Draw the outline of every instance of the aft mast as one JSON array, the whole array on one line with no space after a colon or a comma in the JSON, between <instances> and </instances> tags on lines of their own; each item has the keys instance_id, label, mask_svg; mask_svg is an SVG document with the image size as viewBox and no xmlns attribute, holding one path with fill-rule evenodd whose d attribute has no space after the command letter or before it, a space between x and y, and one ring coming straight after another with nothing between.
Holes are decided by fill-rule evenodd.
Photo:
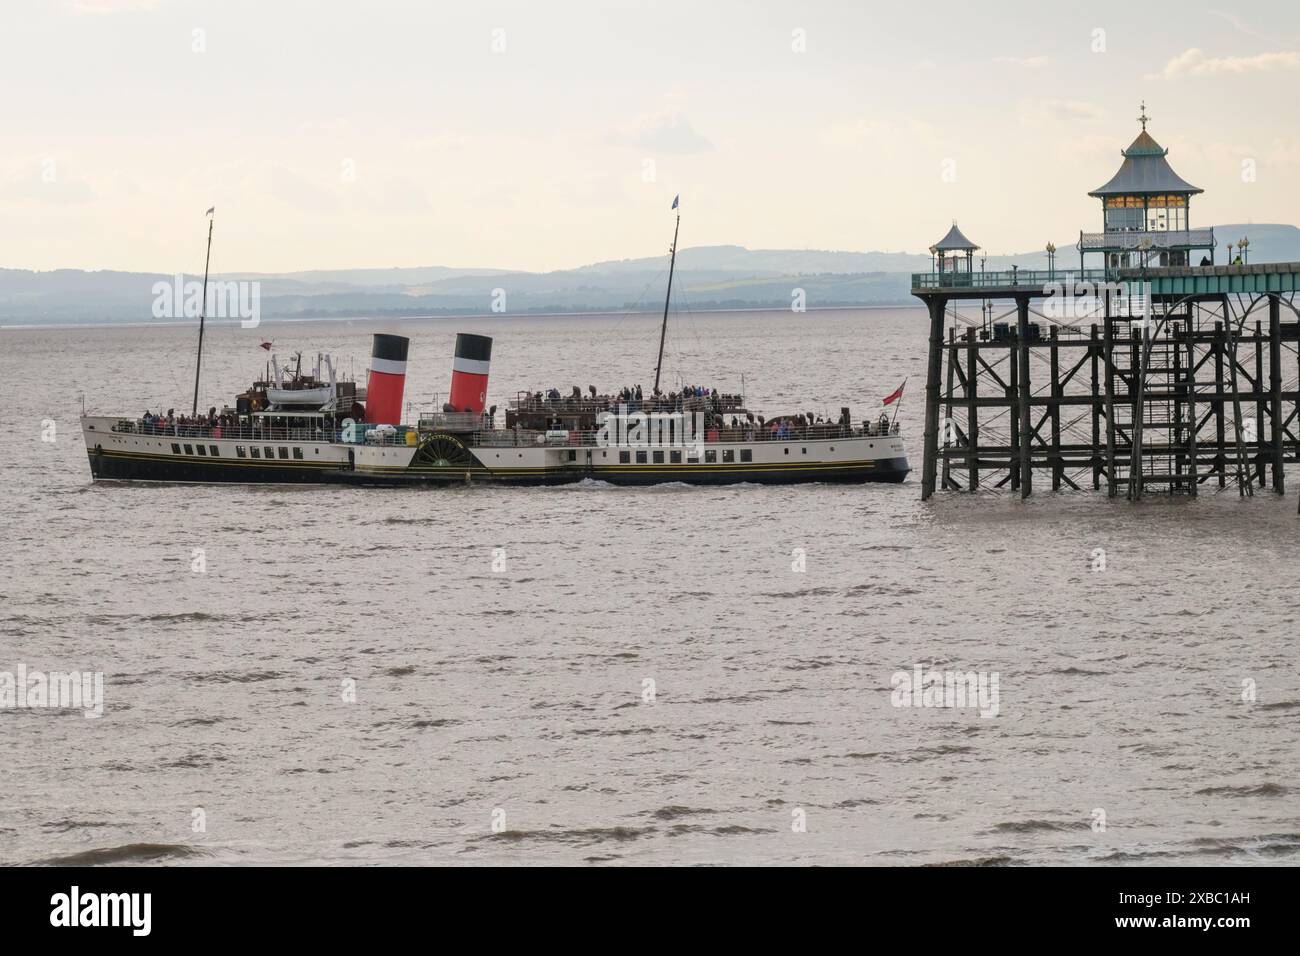
<instances>
[{"instance_id":1,"label":"aft mast","mask_svg":"<svg viewBox=\"0 0 1300 956\"><path fill-rule=\"evenodd\" d=\"M206 289L208 282L208 276L215 207L211 207L206 213L209 220L209 231L205 261L205 272L203 286L202 300L200 310L200 325L198 343L198 353L196 359L196 371L194 396L192 408L192 416L197 417L197 404L198 400L203 336L205 323L206 301Z\"/></svg>"},{"instance_id":2,"label":"aft mast","mask_svg":"<svg viewBox=\"0 0 1300 956\"><path fill-rule=\"evenodd\" d=\"M678 211L671 250L670 269L668 280L668 288L666 296L654 385L652 394L658 394L660 381L663 353L674 269L676 248L680 223L680 213ZM671 209L677 210L679 206L679 196L674 198Z\"/></svg>"}]
</instances>

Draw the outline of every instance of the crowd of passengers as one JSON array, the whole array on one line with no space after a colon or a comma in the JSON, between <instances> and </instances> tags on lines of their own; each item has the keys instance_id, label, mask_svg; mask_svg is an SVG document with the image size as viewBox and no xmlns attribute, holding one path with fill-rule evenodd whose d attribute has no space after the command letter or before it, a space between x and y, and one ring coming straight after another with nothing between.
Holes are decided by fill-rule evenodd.
<instances>
[{"instance_id":1,"label":"crowd of passengers","mask_svg":"<svg viewBox=\"0 0 1300 956\"><path fill-rule=\"evenodd\" d=\"M162 436L222 438L224 433L229 438L248 438L254 440L291 437L309 440L339 439L339 430L325 431L321 427L288 429L263 424L263 420L254 418L252 426L241 424L237 415L229 409L220 413L213 406L207 413L195 416L177 415L174 409L168 409L166 413L155 415L147 409L137 422L119 422L116 431Z\"/></svg>"},{"instance_id":2,"label":"crowd of passengers","mask_svg":"<svg viewBox=\"0 0 1300 956\"><path fill-rule=\"evenodd\" d=\"M695 385L684 386L680 391L653 390L647 399L642 385L624 386L614 394L598 395L595 386L589 386L589 396L584 396L577 386L573 387L570 395L564 396L557 387L531 394L530 399L534 404L571 406L590 403L602 409L623 405L631 412L678 412L690 409L712 408L716 412L742 406L742 396L722 393L718 389Z\"/></svg>"},{"instance_id":3,"label":"crowd of passengers","mask_svg":"<svg viewBox=\"0 0 1300 956\"><path fill-rule=\"evenodd\" d=\"M119 430L136 431L146 434L187 436L220 438L222 429L233 426L237 423L236 416L231 413L218 414L214 406L207 413L194 416L178 415L174 409L168 409L166 413L154 414L147 409L137 423L124 423L130 427L124 429L119 426Z\"/></svg>"},{"instance_id":4,"label":"crowd of passengers","mask_svg":"<svg viewBox=\"0 0 1300 956\"><path fill-rule=\"evenodd\" d=\"M848 437L854 434L853 423L846 409L837 419L809 413L782 417L769 422L760 416L756 420L751 416L744 420L732 415L729 425L724 417L716 418L717 440L725 442L764 440L785 440ZM897 432L897 425L891 425L888 415L881 415L879 422L863 421L861 434L882 436Z\"/></svg>"},{"instance_id":5,"label":"crowd of passengers","mask_svg":"<svg viewBox=\"0 0 1300 956\"><path fill-rule=\"evenodd\" d=\"M725 415L711 413L706 415L707 440L724 442L811 439L849 437L855 433L849 410L844 409L837 419L807 413L782 417L768 422L764 417L746 413L745 419L732 414L729 421ZM897 426L890 423L888 415L882 414L877 422L864 421L859 434L870 436L884 436L897 432ZM553 430L565 430L560 420L556 419L548 426ZM580 440L577 432L571 432L569 438L571 442Z\"/></svg>"}]
</instances>

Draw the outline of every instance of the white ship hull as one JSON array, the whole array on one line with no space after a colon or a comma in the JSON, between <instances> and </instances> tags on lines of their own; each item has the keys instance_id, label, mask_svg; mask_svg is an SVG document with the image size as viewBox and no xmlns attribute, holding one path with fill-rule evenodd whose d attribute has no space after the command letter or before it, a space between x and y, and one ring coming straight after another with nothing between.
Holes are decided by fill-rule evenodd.
<instances>
[{"instance_id":1,"label":"white ship hull","mask_svg":"<svg viewBox=\"0 0 1300 956\"><path fill-rule=\"evenodd\" d=\"M695 448L509 443L509 433L494 433L490 443L473 443L468 435L424 435L418 445L345 443L311 430L278 434L197 434L198 429L149 430L125 419L86 416L81 421L93 479L168 482L432 484L463 483L556 484L592 479L621 484L690 483L694 484L903 481L909 469L901 437L896 434L805 439L706 442Z\"/></svg>"}]
</instances>

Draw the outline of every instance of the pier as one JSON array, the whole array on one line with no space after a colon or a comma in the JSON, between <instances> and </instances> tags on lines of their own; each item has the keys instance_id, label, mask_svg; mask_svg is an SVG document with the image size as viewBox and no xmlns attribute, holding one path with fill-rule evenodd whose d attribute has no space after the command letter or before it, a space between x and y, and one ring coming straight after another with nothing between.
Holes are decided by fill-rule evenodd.
<instances>
[{"instance_id":1,"label":"pier","mask_svg":"<svg viewBox=\"0 0 1300 956\"><path fill-rule=\"evenodd\" d=\"M988 272L974 266L977 248L956 225L932 249L934 268L912 276L912 293L925 303L930 317L921 499L930 499L937 489L956 491L1008 488L1027 498L1035 489L1101 491L1135 500L1154 492L1194 495L1207 488L1253 495L1256 487L1285 493L1285 464L1300 461L1300 316L1294 299L1300 288L1300 263L1250 264L1247 241L1226 264L1214 262L1218 243L1212 228L1190 228L1190 199L1201 191L1174 174L1162 149L1146 130L1145 110L1140 135L1124 153L1124 163L1109 183L1090 193L1103 203L1104 231L1079 234L1077 269L1058 269L1049 245L1049 269ZM1089 269L1087 256L1102 260Z\"/></svg>"}]
</instances>

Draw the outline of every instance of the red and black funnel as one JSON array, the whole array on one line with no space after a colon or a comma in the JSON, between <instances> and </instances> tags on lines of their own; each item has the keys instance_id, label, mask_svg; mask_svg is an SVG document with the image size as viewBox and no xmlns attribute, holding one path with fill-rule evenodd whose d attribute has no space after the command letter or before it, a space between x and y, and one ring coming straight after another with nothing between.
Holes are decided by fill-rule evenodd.
<instances>
[{"instance_id":1,"label":"red and black funnel","mask_svg":"<svg viewBox=\"0 0 1300 956\"><path fill-rule=\"evenodd\" d=\"M479 414L484 412L488 385L492 338L470 333L458 333L456 337L449 402L458 411L467 411Z\"/></svg>"},{"instance_id":2,"label":"red and black funnel","mask_svg":"<svg viewBox=\"0 0 1300 956\"><path fill-rule=\"evenodd\" d=\"M370 423L396 425L401 423L404 388L409 341L406 337L389 334L378 333L373 335L373 346L367 390L366 421Z\"/></svg>"}]
</instances>

